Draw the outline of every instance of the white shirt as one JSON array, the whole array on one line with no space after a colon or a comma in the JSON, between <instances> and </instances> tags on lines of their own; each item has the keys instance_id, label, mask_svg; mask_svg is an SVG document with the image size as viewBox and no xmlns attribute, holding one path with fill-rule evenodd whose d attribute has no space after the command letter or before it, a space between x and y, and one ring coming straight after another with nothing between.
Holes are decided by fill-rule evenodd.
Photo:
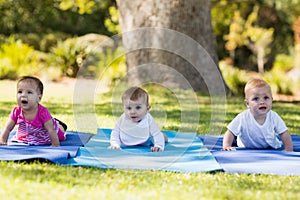
<instances>
[{"instance_id":1,"label":"white shirt","mask_svg":"<svg viewBox=\"0 0 300 200\"><path fill-rule=\"evenodd\" d=\"M276 136L277 134L281 134L287 130L288 130L284 122L277 113L271 110L268 112L264 124L260 125L255 119L251 113L249 108L236 116L231 123L227 127L237 138L237 144L239 147L254 148L266 148L271 147L276 149L281 147L281 143Z\"/></svg>"},{"instance_id":2,"label":"white shirt","mask_svg":"<svg viewBox=\"0 0 300 200\"><path fill-rule=\"evenodd\" d=\"M113 129L111 133L110 140L111 145L115 145L122 146L120 145L128 146L132 146L142 144L146 142L150 137L153 137L154 147L158 147L163 150L165 145L164 137L158 126L155 122L152 116L148 113L147 113L141 121L137 123L136 122L132 122L130 119L126 118L124 112L118 120L115 128Z\"/></svg>"}]
</instances>

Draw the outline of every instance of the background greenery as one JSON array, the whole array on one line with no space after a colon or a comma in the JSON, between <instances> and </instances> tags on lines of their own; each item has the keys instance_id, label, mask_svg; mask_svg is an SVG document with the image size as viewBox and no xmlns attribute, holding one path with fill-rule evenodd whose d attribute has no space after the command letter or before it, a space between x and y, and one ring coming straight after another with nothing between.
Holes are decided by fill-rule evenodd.
<instances>
[{"instance_id":1,"label":"background greenery","mask_svg":"<svg viewBox=\"0 0 300 200\"><path fill-rule=\"evenodd\" d=\"M118 55L124 50L114 48L119 45L121 41L114 41L114 44L100 51L95 52L90 50L84 42L77 42L78 38L90 33L100 34L110 37L121 32L118 21L118 11L114 0L78 0L74 1L68 0L47 0L43 1L35 0L30 2L23 0L0 0L0 79L14 79L25 74L31 74L57 81L65 77L76 77L78 71L86 63L85 76L97 77L108 67L110 71L105 77L108 83L112 84L126 72L125 58L119 59L113 56ZM243 85L247 82L250 77L259 76L271 83L274 94L299 95L299 80L292 78L296 57L293 24L300 14L299 0L292 0L288 3L284 0L262 0L258 1L248 0L241 1L229 0L212 0L212 21L222 73L233 94L238 95L242 94ZM264 68L264 73L258 73L257 52L260 47L266 50L263 56Z\"/></svg>"}]
</instances>

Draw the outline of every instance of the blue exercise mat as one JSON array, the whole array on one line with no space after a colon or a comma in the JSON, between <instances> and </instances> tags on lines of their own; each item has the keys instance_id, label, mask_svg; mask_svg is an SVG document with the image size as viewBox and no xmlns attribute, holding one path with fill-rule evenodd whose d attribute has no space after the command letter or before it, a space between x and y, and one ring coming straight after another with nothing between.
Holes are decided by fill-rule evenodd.
<instances>
[{"instance_id":1,"label":"blue exercise mat","mask_svg":"<svg viewBox=\"0 0 300 200\"><path fill-rule=\"evenodd\" d=\"M161 152L150 152L150 146L145 145L141 146L127 147L117 150L108 149L111 129L98 129L97 134L91 138L87 144L79 149L77 157L69 159L68 165L77 166L89 166L102 168L127 169L152 170L161 170L179 172L192 172L190 173L219 171L221 168L212 155L197 136L195 133L184 133L180 132L162 131L168 136L169 140L165 147L165 151Z\"/></svg>"},{"instance_id":2,"label":"blue exercise mat","mask_svg":"<svg viewBox=\"0 0 300 200\"><path fill-rule=\"evenodd\" d=\"M41 145L33 146L22 143L8 142L8 145L0 146L0 160L5 161L17 161L26 160L41 159L45 159L50 161L54 163L61 164L67 163L68 158L76 156L78 149L82 146L89 140L92 135L88 133L74 132L66 131L66 140L61 142L61 146L57 147L52 147L49 145ZM10 138L12 137L14 133L10 134Z\"/></svg>"},{"instance_id":3,"label":"blue exercise mat","mask_svg":"<svg viewBox=\"0 0 300 200\"><path fill-rule=\"evenodd\" d=\"M225 172L234 173L264 174L285 175L300 175L300 137L297 135L292 135L293 144L294 148L294 152L285 152L280 149L277 150L273 149L255 149L239 148L235 151L222 151L222 146L223 136L200 136L205 146L209 149Z\"/></svg>"}]
</instances>

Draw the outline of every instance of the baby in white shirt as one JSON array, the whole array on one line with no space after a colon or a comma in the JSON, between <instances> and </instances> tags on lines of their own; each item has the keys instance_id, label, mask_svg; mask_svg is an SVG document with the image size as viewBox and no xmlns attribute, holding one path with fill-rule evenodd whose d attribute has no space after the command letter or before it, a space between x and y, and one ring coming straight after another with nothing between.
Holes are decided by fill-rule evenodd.
<instances>
[{"instance_id":1,"label":"baby in white shirt","mask_svg":"<svg viewBox=\"0 0 300 200\"><path fill-rule=\"evenodd\" d=\"M286 151L293 151L293 146L290 134L284 122L277 113L271 110L273 100L270 85L263 80L259 79L253 79L248 82L245 87L245 103L248 109L242 112L236 116L228 126L225 134L223 140L223 150L236 150L232 145L233 141L236 136L237 140L237 146L239 147L254 148L258 149L271 148L277 149L281 147L281 142L278 140L277 135L281 137L285 152Z\"/></svg>"},{"instance_id":2,"label":"baby in white shirt","mask_svg":"<svg viewBox=\"0 0 300 200\"><path fill-rule=\"evenodd\" d=\"M150 142L154 145L149 149L153 152L163 151L164 149L165 143L168 139L166 135L160 131L160 129L149 112L150 109L148 93L144 90L138 87L133 87L127 90L126 90L122 97L122 100L124 112L119 118L115 127L112 131L110 139L110 149L119 149L123 146L132 146L139 145Z\"/></svg>"}]
</instances>

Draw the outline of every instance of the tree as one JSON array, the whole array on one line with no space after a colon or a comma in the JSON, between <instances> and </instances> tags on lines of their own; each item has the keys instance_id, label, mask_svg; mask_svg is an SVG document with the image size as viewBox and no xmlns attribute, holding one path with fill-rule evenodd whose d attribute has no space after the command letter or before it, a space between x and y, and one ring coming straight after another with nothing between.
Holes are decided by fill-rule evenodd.
<instances>
[{"instance_id":1,"label":"tree","mask_svg":"<svg viewBox=\"0 0 300 200\"><path fill-rule=\"evenodd\" d=\"M3 34L7 36L11 34L26 34L30 33L43 34L57 32L65 33L73 35L83 35L91 32L96 33L109 34L103 24L104 19L108 12L108 7L112 4L110 0L101 0L100 2L96 2L88 0L89 2L78 0L74 1L64 0L33 0L29 1L23 0L6 0L4 1L0 1L0 34ZM69 7L71 2L80 4L77 6ZM93 12L90 15L89 12Z\"/></svg>"},{"instance_id":2,"label":"tree","mask_svg":"<svg viewBox=\"0 0 300 200\"><path fill-rule=\"evenodd\" d=\"M295 80L299 80L300 76L300 58L299 60L300 54L300 41L299 37L300 31L299 25L300 27L300 8L299 3L300 5L300 0L291 0L287 5L286 1L280 0L275 1L273 3L275 8L284 12L289 13L289 15L287 19L290 23L294 32L294 57L295 57L293 70L290 71L289 75Z\"/></svg>"},{"instance_id":3,"label":"tree","mask_svg":"<svg viewBox=\"0 0 300 200\"><path fill-rule=\"evenodd\" d=\"M121 26L123 35L123 43L126 50L129 83L136 84L146 82L157 82L176 87L187 88L191 88L200 92L219 94L223 92L228 92L228 88L223 79L218 66L218 58L215 50L214 37L211 24L211 4L210 0L203 0L200 4L198 0L167 0L163 1L155 0L134 1L128 0L118 0L117 3L119 9Z\"/></svg>"},{"instance_id":4,"label":"tree","mask_svg":"<svg viewBox=\"0 0 300 200\"><path fill-rule=\"evenodd\" d=\"M224 36L224 38L227 42L226 45L226 49L229 50L231 56L234 61L235 54L235 49L242 46L246 46L256 55L256 59L258 68L258 72L262 74L264 73L264 65L266 61L266 57L270 52L270 45L273 41L273 36L274 28L263 28L254 24L258 21L258 12L259 6L255 5L252 12L248 17L246 21L241 18L239 11L236 11L234 16L233 21L230 25L229 30L230 30L229 34Z\"/></svg>"}]
</instances>

